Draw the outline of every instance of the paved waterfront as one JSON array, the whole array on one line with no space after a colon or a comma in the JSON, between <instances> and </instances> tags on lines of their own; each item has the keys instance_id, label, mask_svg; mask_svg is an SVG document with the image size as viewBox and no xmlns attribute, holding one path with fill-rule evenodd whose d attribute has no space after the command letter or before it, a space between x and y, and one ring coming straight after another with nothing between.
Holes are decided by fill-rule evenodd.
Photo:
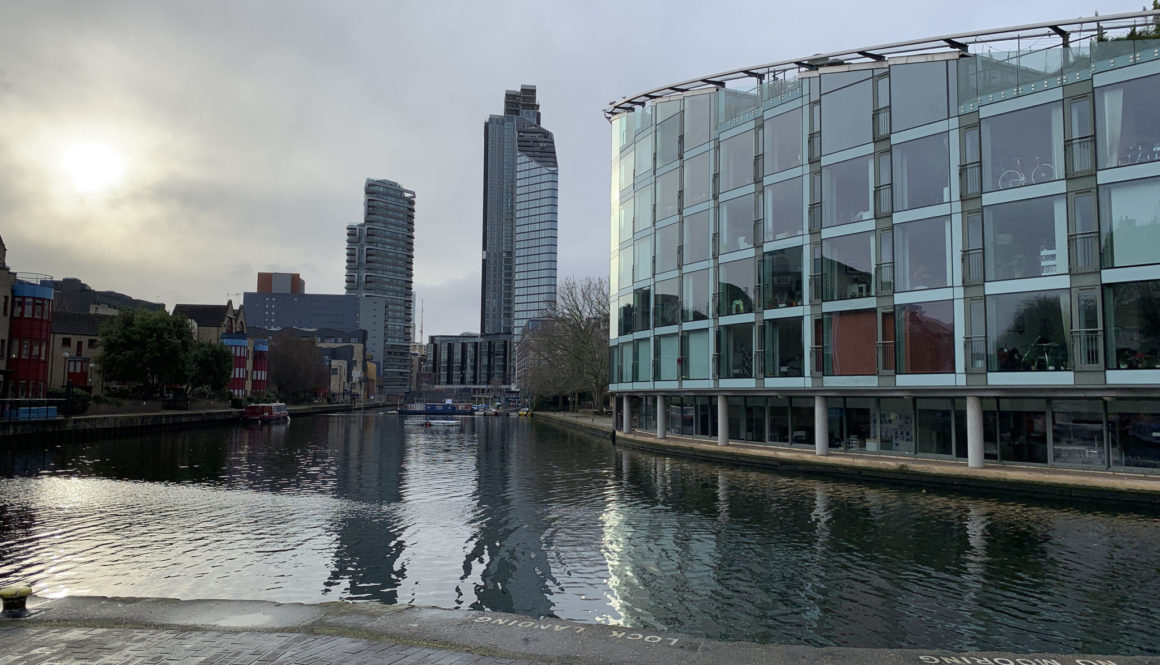
<instances>
[{"instance_id":1,"label":"paved waterfront","mask_svg":"<svg viewBox=\"0 0 1160 665\"><path fill-rule=\"evenodd\" d=\"M831 450L827 456L818 456L812 448L793 448L732 441L725 447L716 445L715 439L685 437L669 433L665 439L658 439L653 432L634 430L630 433L617 432L617 442L626 446L720 461L781 468L876 480L894 481L999 491L1011 495L1061 496L1086 499L1126 500L1141 504L1160 505L1160 474L1143 474L1058 468L1030 465L987 463L983 469L970 469L964 461L906 456L853 453ZM610 434L613 426L611 416L556 412L538 412L535 417L567 424L596 433Z\"/></svg>"},{"instance_id":2,"label":"paved waterfront","mask_svg":"<svg viewBox=\"0 0 1160 665\"><path fill-rule=\"evenodd\" d=\"M617 627L495 613L457 611L370 603L284 604L249 601L184 601L164 599L116 599L96 597L71 597L55 600L32 598L33 615L24 619L0 619L0 665L36 665L180 663L210 665L318 664L441 665L517 665L543 663L672 665L758 663L808 665L847 663L882 665L1155 665L1160 659L1153 657L1128 657L1069 654L959 653L928 651L815 648L716 642L672 633L640 633Z\"/></svg>"}]
</instances>

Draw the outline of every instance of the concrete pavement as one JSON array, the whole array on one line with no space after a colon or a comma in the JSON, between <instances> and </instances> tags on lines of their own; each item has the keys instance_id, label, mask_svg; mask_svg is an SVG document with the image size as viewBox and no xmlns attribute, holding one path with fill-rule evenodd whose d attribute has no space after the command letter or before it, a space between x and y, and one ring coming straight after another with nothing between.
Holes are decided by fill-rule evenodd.
<instances>
[{"instance_id":1,"label":"concrete pavement","mask_svg":"<svg viewBox=\"0 0 1160 665\"><path fill-rule=\"evenodd\" d=\"M958 653L937 651L820 648L716 642L684 635L496 613L363 603L285 604L251 601L185 601L166 599L71 597L53 600L34 598L28 603L34 614L24 619L0 619L0 665L72 665L82 663L178 663L212 665L300 664L467 665L519 665L541 663L588 665L717 665L749 663L807 665L859 664L885 665L1160 665L1160 657L1075 654Z\"/></svg>"}]
</instances>

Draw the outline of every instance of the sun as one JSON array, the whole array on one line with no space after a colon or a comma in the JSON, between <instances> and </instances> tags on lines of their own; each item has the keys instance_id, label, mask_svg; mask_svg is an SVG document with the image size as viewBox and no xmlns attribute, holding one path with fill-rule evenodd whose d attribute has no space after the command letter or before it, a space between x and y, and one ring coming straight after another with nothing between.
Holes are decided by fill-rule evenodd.
<instances>
[{"instance_id":1,"label":"sun","mask_svg":"<svg viewBox=\"0 0 1160 665\"><path fill-rule=\"evenodd\" d=\"M122 155L104 143L96 142L71 144L64 151L62 165L65 173L71 180L74 187L78 192L86 194L102 193L113 188L123 179L125 171L125 161Z\"/></svg>"}]
</instances>

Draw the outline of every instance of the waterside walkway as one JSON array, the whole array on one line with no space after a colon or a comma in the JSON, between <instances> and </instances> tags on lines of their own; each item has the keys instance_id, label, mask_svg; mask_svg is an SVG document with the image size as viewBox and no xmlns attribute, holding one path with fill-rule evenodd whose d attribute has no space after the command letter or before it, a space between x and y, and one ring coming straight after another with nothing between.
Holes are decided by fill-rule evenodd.
<instances>
[{"instance_id":1,"label":"waterside walkway","mask_svg":"<svg viewBox=\"0 0 1160 665\"><path fill-rule=\"evenodd\" d=\"M832 450L825 456L818 456L812 449L780 447L732 441L726 446L720 446L713 440L685 437L669 433L662 439L652 432L634 430L630 433L616 432L616 444L625 447L713 461L799 472L826 474L855 479L902 483L915 486L956 488L1000 494L1105 501L1160 506L1160 474L1137 474L1107 471L1090 471L988 462L984 468L972 469L963 461L844 452ZM613 430L612 416L557 412L536 412L534 417L608 437Z\"/></svg>"},{"instance_id":2,"label":"waterside walkway","mask_svg":"<svg viewBox=\"0 0 1160 665\"><path fill-rule=\"evenodd\" d=\"M496 613L366 603L284 604L266 602L74 597L51 600L33 597L28 604L34 614L24 619L0 619L0 665L45 665L153 663L181 663L211 665L295 664L522 665L526 663L677 665L771 664L817 665L841 663L875 665L1148 665L1160 663L1159 658L1069 654L957 653L940 651L847 649L715 642L681 635Z\"/></svg>"}]
</instances>

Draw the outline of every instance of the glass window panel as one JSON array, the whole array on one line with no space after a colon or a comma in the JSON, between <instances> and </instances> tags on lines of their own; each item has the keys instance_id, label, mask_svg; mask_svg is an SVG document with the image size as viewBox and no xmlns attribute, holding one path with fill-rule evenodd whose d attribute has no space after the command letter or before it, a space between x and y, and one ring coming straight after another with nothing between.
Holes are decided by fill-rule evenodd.
<instances>
[{"instance_id":1,"label":"glass window panel","mask_svg":"<svg viewBox=\"0 0 1160 665\"><path fill-rule=\"evenodd\" d=\"M769 251L765 253L762 266L763 272L764 296L763 305L766 309L799 305L804 301L803 292L803 264L801 247L792 247L787 249Z\"/></svg>"},{"instance_id":2,"label":"glass window panel","mask_svg":"<svg viewBox=\"0 0 1160 665\"><path fill-rule=\"evenodd\" d=\"M619 168L619 178L620 176L619 186L622 191L631 187L633 183L634 169L634 153L631 149L621 154Z\"/></svg>"},{"instance_id":3,"label":"glass window panel","mask_svg":"<svg viewBox=\"0 0 1160 665\"><path fill-rule=\"evenodd\" d=\"M768 399L768 438L769 442L790 443L790 425L789 398L773 397Z\"/></svg>"},{"instance_id":4,"label":"glass window panel","mask_svg":"<svg viewBox=\"0 0 1160 665\"><path fill-rule=\"evenodd\" d=\"M947 71L945 62L935 62L904 64L890 67L891 109L892 132L896 132L945 119L948 113L947 98Z\"/></svg>"},{"instance_id":5,"label":"glass window panel","mask_svg":"<svg viewBox=\"0 0 1160 665\"><path fill-rule=\"evenodd\" d=\"M1103 402L1099 400L1052 400L1053 463L1098 468L1106 467L1104 408Z\"/></svg>"},{"instance_id":6,"label":"glass window panel","mask_svg":"<svg viewBox=\"0 0 1160 665\"><path fill-rule=\"evenodd\" d=\"M656 164L658 168L676 160L679 155L680 126L681 118L678 114L658 124L656 132Z\"/></svg>"},{"instance_id":7,"label":"glass window panel","mask_svg":"<svg viewBox=\"0 0 1160 665\"><path fill-rule=\"evenodd\" d=\"M684 165L684 197L683 204L685 208L707 201L711 198L711 152L706 152L685 160Z\"/></svg>"},{"instance_id":8,"label":"glass window panel","mask_svg":"<svg viewBox=\"0 0 1160 665\"><path fill-rule=\"evenodd\" d=\"M652 273L652 246L653 242L651 237L646 237L634 242L633 278L633 282L648 279Z\"/></svg>"},{"instance_id":9,"label":"glass window panel","mask_svg":"<svg viewBox=\"0 0 1160 665\"><path fill-rule=\"evenodd\" d=\"M947 134L938 134L893 146L892 156L893 172L893 204L896 211L950 202L949 144Z\"/></svg>"},{"instance_id":10,"label":"glass window panel","mask_svg":"<svg viewBox=\"0 0 1160 665\"><path fill-rule=\"evenodd\" d=\"M873 89L871 80L863 80L862 82L821 95L822 137L822 153L829 154L870 142L872 138L872 103ZM827 77L836 75L823 75L823 79ZM823 81L823 89L827 85Z\"/></svg>"},{"instance_id":11,"label":"glass window panel","mask_svg":"<svg viewBox=\"0 0 1160 665\"><path fill-rule=\"evenodd\" d=\"M790 399L790 416L791 424L790 443L795 444L802 444L813 446L815 436L813 399L809 397L795 397Z\"/></svg>"},{"instance_id":12,"label":"glass window panel","mask_svg":"<svg viewBox=\"0 0 1160 665\"><path fill-rule=\"evenodd\" d=\"M876 72L869 70L853 70L855 71L837 72L823 72L820 77L821 91L824 95L862 81L865 81L873 76Z\"/></svg>"},{"instance_id":13,"label":"glass window panel","mask_svg":"<svg viewBox=\"0 0 1160 665\"><path fill-rule=\"evenodd\" d=\"M632 370L634 357L633 356L633 344L629 342L619 345L619 356L621 361L619 377L621 382L631 382L633 374Z\"/></svg>"},{"instance_id":14,"label":"glass window panel","mask_svg":"<svg viewBox=\"0 0 1160 665\"><path fill-rule=\"evenodd\" d=\"M916 423L918 452L922 454L943 455L951 455L953 451L952 411L953 403L951 399L924 399L915 399L916 409Z\"/></svg>"},{"instance_id":15,"label":"glass window panel","mask_svg":"<svg viewBox=\"0 0 1160 665\"><path fill-rule=\"evenodd\" d=\"M635 205L633 198L630 198L619 205L618 223L619 231L619 241L622 243L631 239L634 232L634 224L633 220Z\"/></svg>"},{"instance_id":16,"label":"glass window panel","mask_svg":"<svg viewBox=\"0 0 1160 665\"><path fill-rule=\"evenodd\" d=\"M1095 106L1096 114L1098 168L1109 168L1143 162L1160 160L1160 119L1157 115L1156 99L1160 98L1160 74L1117 84L1096 88Z\"/></svg>"},{"instance_id":17,"label":"glass window panel","mask_svg":"<svg viewBox=\"0 0 1160 665\"><path fill-rule=\"evenodd\" d=\"M1155 469L1160 467L1160 401L1146 400L1113 400L1108 405L1109 430L1111 447L1111 463L1116 466L1137 467Z\"/></svg>"},{"instance_id":18,"label":"glass window panel","mask_svg":"<svg viewBox=\"0 0 1160 665\"><path fill-rule=\"evenodd\" d=\"M685 99L684 129L685 145L686 150L692 149L708 141L711 135L713 106L714 95L710 94L691 95Z\"/></svg>"},{"instance_id":19,"label":"glass window panel","mask_svg":"<svg viewBox=\"0 0 1160 665\"><path fill-rule=\"evenodd\" d=\"M723 316L753 312L754 303L754 263L752 258L720 264L718 272L719 315Z\"/></svg>"},{"instance_id":20,"label":"glass window panel","mask_svg":"<svg viewBox=\"0 0 1160 665\"><path fill-rule=\"evenodd\" d=\"M634 364L634 381L651 381L651 337L634 341L634 354L636 361Z\"/></svg>"},{"instance_id":21,"label":"glass window panel","mask_svg":"<svg viewBox=\"0 0 1160 665\"><path fill-rule=\"evenodd\" d=\"M998 417L999 454L1002 461L1041 463L1047 463L1047 416L1045 399L1020 399L1016 400L1000 399Z\"/></svg>"},{"instance_id":22,"label":"glass window panel","mask_svg":"<svg viewBox=\"0 0 1160 665\"><path fill-rule=\"evenodd\" d=\"M989 370L999 372L1065 370L1068 363L1068 347L1067 332L1070 326L1070 292L1065 289L1033 292L993 295L986 298L987 343L989 360Z\"/></svg>"},{"instance_id":23,"label":"glass window panel","mask_svg":"<svg viewBox=\"0 0 1160 665\"><path fill-rule=\"evenodd\" d=\"M609 331L609 335L610 339L614 339L621 334L619 315L619 302L618 297L614 296L610 298L609 309L610 314Z\"/></svg>"},{"instance_id":24,"label":"glass window panel","mask_svg":"<svg viewBox=\"0 0 1160 665\"><path fill-rule=\"evenodd\" d=\"M677 360L679 353L679 336L675 335L665 335L656 337L656 345L655 350L657 361L656 380L676 380L679 375L679 366Z\"/></svg>"},{"instance_id":25,"label":"glass window panel","mask_svg":"<svg viewBox=\"0 0 1160 665\"><path fill-rule=\"evenodd\" d=\"M633 229L634 233L646 230L653 224L653 188L651 184L636 190L634 199L635 203L634 212Z\"/></svg>"},{"instance_id":26,"label":"glass window panel","mask_svg":"<svg viewBox=\"0 0 1160 665\"><path fill-rule=\"evenodd\" d=\"M705 379L709 378L711 362L709 343L709 330L686 331L681 333L681 367L684 372L683 378L690 379Z\"/></svg>"},{"instance_id":27,"label":"glass window panel","mask_svg":"<svg viewBox=\"0 0 1160 665\"><path fill-rule=\"evenodd\" d=\"M719 232L718 236L719 250L722 253L754 247L753 233L754 229L755 213L754 195L748 194L719 203Z\"/></svg>"},{"instance_id":28,"label":"glass window panel","mask_svg":"<svg viewBox=\"0 0 1160 665\"><path fill-rule=\"evenodd\" d=\"M717 336L720 368L719 378L751 378L753 374L753 323L745 323L719 327Z\"/></svg>"},{"instance_id":29,"label":"glass window panel","mask_svg":"<svg viewBox=\"0 0 1160 665\"><path fill-rule=\"evenodd\" d=\"M773 319L764 321L765 376L774 377L803 377L804 359L804 350L802 332L802 319L795 317L784 319Z\"/></svg>"},{"instance_id":30,"label":"glass window panel","mask_svg":"<svg viewBox=\"0 0 1160 665\"><path fill-rule=\"evenodd\" d=\"M824 193L822 197L822 225L827 227L859 221L873 219L873 209L874 164L872 155L860 157L823 167L822 172L822 186Z\"/></svg>"},{"instance_id":31,"label":"glass window panel","mask_svg":"<svg viewBox=\"0 0 1160 665\"><path fill-rule=\"evenodd\" d=\"M710 229L710 211L703 211L696 214L685 217L682 223L683 229L683 239L682 244L683 264L686 265L708 259L710 255L711 234Z\"/></svg>"},{"instance_id":32,"label":"glass window panel","mask_svg":"<svg viewBox=\"0 0 1160 665\"><path fill-rule=\"evenodd\" d=\"M679 278L657 281L654 288L655 316L655 325L659 327L677 324L680 320L680 282Z\"/></svg>"},{"instance_id":33,"label":"glass window panel","mask_svg":"<svg viewBox=\"0 0 1160 665\"><path fill-rule=\"evenodd\" d=\"M680 224L671 224L664 227L657 228L654 233L655 243L654 254L656 258L655 271L659 274L676 269L678 265L678 252Z\"/></svg>"},{"instance_id":34,"label":"glass window panel","mask_svg":"<svg viewBox=\"0 0 1160 665\"><path fill-rule=\"evenodd\" d=\"M710 306L710 286L708 270L699 270L682 276L681 306L682 312L682 321L690 321L705 320L709 318Z\"/></svg>"},{"instance_id":35,"label":"glass window panel","mask_svg":"<svg viewBox=\"0 0 1160 665\"><path fill-rule=\"evenodd\" d=\"M949 373L955 370L955 342L953 301L940 301L899 305L895 307L896 343L896 371L900 373Z\"/></svg>"},{"instance_id":36,"label":"glass window panel","mask_svg":"<svg viewBox=\"0 0 1160 665\"><path fill-rule=\"evenodd\" d=\"M894 276L894 287L896 291L905 291L945 287L950 283L950 219L945 217L896 224L893 228L895 265Z\"/></svg>"},{"instance_id":37,"label":"glass window panel","mask_svg":"<svg viewBox=\"0 0 1160 665\"><path fill-rule=\"evenodd\" d=\"M652 307L650 290L648 287L634 290L633 295L633 308L634 320L633 325L634 331L644 331L650 329L651 325L651 311Z\"/></svg>"},{"instance_id":38,"label":"glass window panel","mask_svg":"<svg viewBox=\"0 0 1160 665\"><path fill-rule=\"evenodd\" d=\"M803 164L802 148L803 144L802 109L799 107L771 118L764 123L764 169L766 175L779 172Z\"/></svg>"},{"instance_id":39,"label":"glass window panel","mask_svg":"<svg viewBox=\"0 0 1160 665\"><path fill-rule=\"evenodd\" d=\"M663 220L677 213L679 205L680 183L680 171L677 167L663 174L656 177L656 208L655 212L657 220Z\"/></svg>"},{"instance_id":40,"label":"glass window panel","mask_svg":"<svg viewBox=\"0 0 1160 665\"><path fill-rule=\"evenodd\" d=\"M883 398L878 401L878 407L874 413L873 430L876 441L868 441L866 450L877 450L907 454L914 451L914 414L909 400L902 398Z\"/></svg>"},{"instance_id":41,"label":"glass window panel","mask_svg":"<svg viewBox=\"0 0 1160 665\"><path fill-rule=\"evenodd\" d=\"M1160 281L1153 280L1105 285L1105 327L1106 331L1108 366L1113 369L1160 369Z\"/></svg>"},{"instance_id":42,"label":"glass window panel","mask_svg":"<svg viewBox=\"0 0 1160 665\"><path fill-rule=\"evenodd\" d=\"M1065 196L1054 196L988 206L984 208L985 271L987 280L1019 279L1066 272L1066 240L1067 224Z\"/></svg>"},{"instance_id":43,"label":"glass window panel","mask_svg":"<svg viewBox=\"0 0 1160 665\"><path fill-rule=\"evenodd\" d=\"M621 288L626 288L630 287L633 281L633 250L625 248L619 251L619 270L618 281Z\"/></svg>"},{"instance_id":44,"label":"glass window panel","mask_svg":"<svg viewBox=\"0 0 1160 665\"><path fill-rule=\"evenodd\" d=\"M764 190L764 239L767 241L800 235L802 232L804 207L802 178L798 177L768 185Z\"/></svg>"},{"instance_id":45,"label":"glass window panel","mask_svg":"<svg viewBox=\"0 0 1160 665\"><path fill-rule=\"evenodd\" d=\"M823 300L839 300L873 295L873 254L874 232L856 234L826 239L822 241L822 262Z\"/></svg>"},{"instance_id":46,"label":"glass window panel","mask_svg":"<svg viewBox=\"0 0 1160 665\"><path fill-rule=\"evenodd\" d=\"M633 298L631 294L626 294L619 297L618 303L619 313L618 319L620 324L619 331L620 335L630 334L635 331L633 327L635 321L633 305Z\"/></svg>"},{"instance_id":47,"label":"glass window panel","mask_svg":"<svg viewBox=\"0 0 1160 665\"><path fill-rule=\"evenodd\" d=\"M651 173L653 166L653 136L651 132L647 132L640 137L636 143L635 152L635 177L637 181L648 177Z\"/></svg>"},{"instance_id":48,"label":"glass window panel","mask_svg":"<svg viewBox=\"0 0 1160 665\"><path fill-rule=\"evenodd\" d=\"M754 132L751 130L720 142L720 158L719 191L724 192L754 182Z\"/></svg>"},{"instance_id":49,"label":"glass window panel","mask_svg":"<svg viewBox=\"0 0 1160 665\"><path fill-rule=\"evenodd\" d=\"M1061 103L1056 102L985 118L981 121L982 139L982 164L985 192L1050 181L1063 177L1062 160L1062 144L1063 136Z\"/></svg>"},{"instance_id":50,"label":"glass window panel","mask_svg":"<svg viewBox=\"0 0 1160 665\"><path fill-rule=\"evenodd\" d=\"M824 315L824 331L825 374L837 376L844 375L874 375L877 370L876 362L877 314L876 309L829 313Z\"/></svg>"},{"instance_id":51,"label":"glass window panel","mask_svg":"<svg viewBox=\"0 0 1160 665\"><path fill-rule=\"evenodd\" d=\"M1103 266L1108 267L1127 266L1160 263L1160 177L1105 185L1099 187L1101 228L1103 248Z\"/></svg>"}]
</instances>

